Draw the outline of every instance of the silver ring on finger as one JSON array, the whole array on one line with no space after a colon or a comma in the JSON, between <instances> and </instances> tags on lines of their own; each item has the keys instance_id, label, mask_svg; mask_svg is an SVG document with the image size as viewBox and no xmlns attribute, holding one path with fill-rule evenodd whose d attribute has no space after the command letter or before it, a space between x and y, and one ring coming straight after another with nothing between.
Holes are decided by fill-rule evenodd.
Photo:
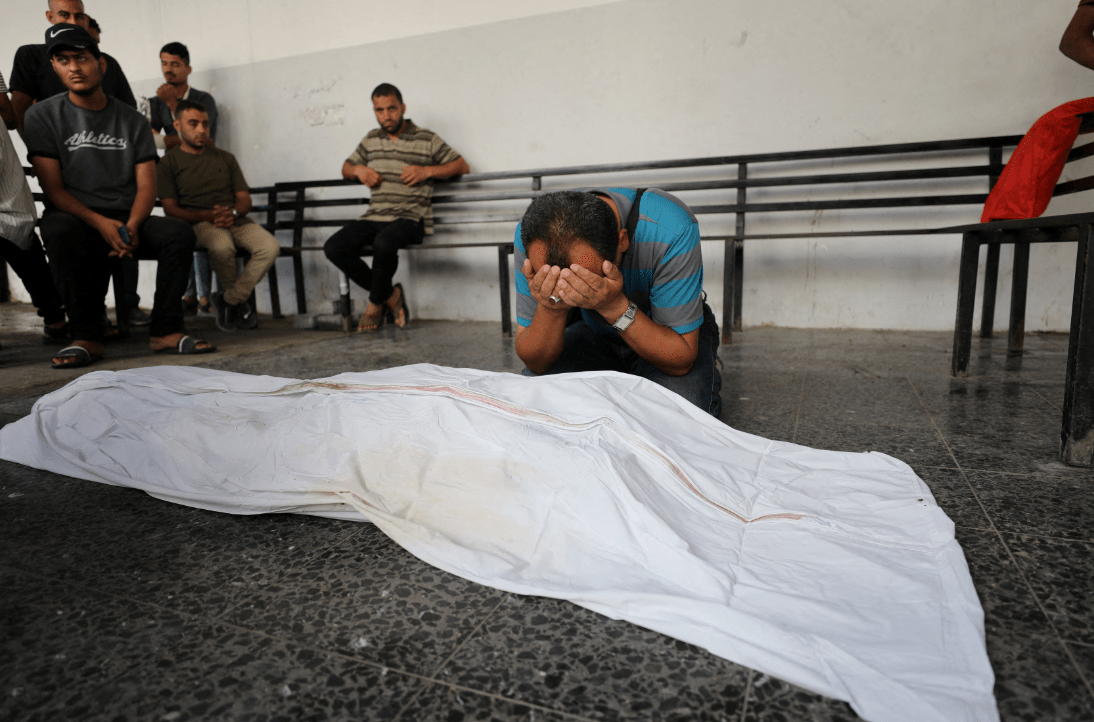
<instances>
[{"instance_id":1,"label":"silver ring on finger","mask_svg":"<svg viewBox=\"0 0 1094 722\"><path fill-rule=\"evenodd\" d=\"M552 304L552 305L556 305L562 301L562 299L553 295L552 294L549 298L549 299Z\"/></svg>"}]
</instances>

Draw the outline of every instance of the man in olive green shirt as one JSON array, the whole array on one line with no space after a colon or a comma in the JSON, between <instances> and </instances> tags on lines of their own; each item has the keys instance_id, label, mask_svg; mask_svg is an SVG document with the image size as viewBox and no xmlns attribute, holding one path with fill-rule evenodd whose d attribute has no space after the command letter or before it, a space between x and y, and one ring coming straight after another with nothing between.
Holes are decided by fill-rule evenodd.
<instances>
[{"instance_id":1,"label":"man in olive green shirt","mask_svg":"<svg viewBox=\"0 0 1094 722\"><path fill-rule=\"evenodd\" d=\"M216 312L216 323L221 330L252 329L257 326L257 316L249 301L256 284L272 266L279 253L279 244L269 232L246 217L252 205L248 185L234 156L209 143L209 116L202 104L181 99L176 109L175 127L181 140L180 145L166 153L157 168L158 192L166 215L190 222L197 238L197 247L208 249L210 263L217 275L222 291L212 294L210 299ZM246 251L251 255L241 274L237 271L236 258L237 247Z\"/></svg>"}]
</instances>

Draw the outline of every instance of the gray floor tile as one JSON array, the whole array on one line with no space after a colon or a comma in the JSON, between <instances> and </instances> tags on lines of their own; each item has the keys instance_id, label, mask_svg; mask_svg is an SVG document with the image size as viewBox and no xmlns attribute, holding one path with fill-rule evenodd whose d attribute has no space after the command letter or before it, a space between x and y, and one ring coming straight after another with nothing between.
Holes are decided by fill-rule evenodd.
<instances>
[{"instance_id":1,"label":"gray floor tile","mask_svg":"<svg viewBox=\"0 0 1094 722\"><path fill-rule=\"evenodd\" d=\"M744 722L789 722L797 720L808 720L812 722L853 722L861 719L847 703L822 696L775 678L755 672L750 689Z\"/></svg>"},{"instance_id":2,"label":"gray floor tile","mask_svg":"<svg viewBox=\"0 0 1094 722\"><path fill-rule=\"evenodd\" d=\"M622 621L611 620L565 601L510 595L475 636L445 666L437 680L508 698L514 698L559 711L598 720L723 720L739 716L747 681L748 670L697 648Z\"/></svg>"},{"instance_id":3,"label":"gray floor tile","mask_svg":"<svg viewBox=\"0 0 1094 722\"><path fill-rule=\"evenodd\" d=\"M329 550L301 567L290 569L269 585L250 585L233 598L221 619L248 628L336 651L371 663L426 676L434 674L443 662L499 604L505 593L445 573L411 556L371 525L365 525L366 531Z\"/></svg>"},{"instance_id":4,"label":"gray floor tile","mask_svg":"<svg viewBox=\"0 0 1094 722\"><path fill-rule=\"evenodd\" d=\"M1094 597L1090 594L1094 587L1094 568L1090 565L1094 555L1094 542L1040 537L1018 534L1004 533L1004 538L1012 550L1020 568L1038 598L1064 638L1094 645Z\"/></svg>"},{"instance_id":5,"label":"gray floor tile","mask_svg":"<svg viewBox=\"0 0 1094 722\"><path fill-rule=\"evenodd\" d=\"M987 642L988 653L996 678L994 691L1002 722L1071 722L1094 719L1094 701L1080 674L1067 655L1061 642L1052 636L1034 635L1016 635L1001 637L989 635Z\"/></svg>"},{"instance_id":6,"label":"gray floor tile","mask_svg":"<svg viewBox=\"0 0 1094 722\"><path fill-rule=\"evenodd\" d=\"M80 719L91 722L122 719L161 720L286 720L391 719L423 682L343 657L215 622L208 622L148 604L118 604L113 598L88 590L22 577L18 580L21 603L4 607L5 629L0 675L4 682L0 718L26 720Z\"/></svg>"},{"instance_id":7,"label":"gray floor tile","mask_svg":"<svg viewBox=\"0 0 1094 722\"><path fill-rule=\"evenodd\" d=\"M454 722L584 722L585 718L560 713L523 702L479 694L473 691L440 684L432 684L427 686L397 718L402 722L422 722L428 720Z\"/></svg>"},{"instance_id":8,"label":"gray floor tile","mask_svg":"<svg viewBox=\"0 0 1094 722\"><path fill-rule=\"evenodd\" d=\"M2 488L18 486L17 497L4 500L5 523L0 525L0 535L9 565L118 594L157 603L180 611L218 616L236 596L251 586L268 584L322 550L363 530L362 524L294 515L238 516L190 508L155 499L137 490L72 479L0 461L10 478L17 469L21 484L1 483Z\"/></svg>"},{"instance_id":9,"label":"gray floor tile","mask_svg":"<svg viewBox=\"0 0 1094 722\"><path fill-rule=\"evenodd\" d=\"M966 480L965 474L957 469L921 467L916 469L917 475L928 485L939 506L959 528L990 529L991 524L976 496Z\"/></svg>"},{"instance_id":10,"label":"gray floor tile","mask_svg":"<svg viewBox=\"0 0 1094 722\"><path fill-rule=\"evenodd\" d=\"M1008 638L1012 636L1053 635L1053 629L1018 568L1011 559L998 534L990 530L963 528L959 526L956 531L956 537L962 548L985 615L985 629L989 638Z\"/></svg>"},{"instance_id":11,"label":"gray floor tile","mask_svg":"<svg viewBox=\"0 0 1094 722\"><path fill-rule=\"evenodd\" d=\"M822 449L855 452L880 452L898 459L915 468L930 466L952 466L955 462L934 428L927 426L890 426L863 420L827 419L820 415L803 416L799 420L796 427L795 443Z\"/></svg>"},{"instance_id":12,"label":"gray floor tile","mask_svg":"<svg viewBox=\"0 0 1094 722\"><path fill-rule=\"evenodd\" d=\"M1094 541L1094 499L1090 479L1080 472L1067 476L1014 474L970 471L968 477L991 519L1000 530L1039 536L1090 541Z\"/></svg>"}]
</instances>

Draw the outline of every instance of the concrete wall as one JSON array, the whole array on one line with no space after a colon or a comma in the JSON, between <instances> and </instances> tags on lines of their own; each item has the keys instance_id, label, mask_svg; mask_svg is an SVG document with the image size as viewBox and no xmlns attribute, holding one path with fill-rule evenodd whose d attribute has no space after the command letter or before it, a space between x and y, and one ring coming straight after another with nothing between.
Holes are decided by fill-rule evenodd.
<instances>
[{"instance_id":1,"label":"concrete wall","mask_svg":"<svg viewBox=\"0 0 1094 722\"><path fill-rule=\"evenodd\" d=\"M179 39L191 46L194 86L213 92L222 110L221 144L236 153L253 186L289 179L332 178L362 135L375 125L367 92L383 80L403 89L411 119L440 133L478 171L788 150L1022 133L1044 110L1089 93L1091 75L1055 50L1075 1L1029 2L992 0L962 6L930 0L894 4L851 0L711 0L595 2L406 2L399 4L227 0L189 2L185 13L172 15L174 5L150 0L115 0L87 10L104 24L103 47L121 61L138 95L151 95L160 81L156 51L163 42ZM745 325L922 329L952 329L959 240L951 237L926 240L822 239L755 243L747 248ZM421 254L400 267L399 278L407 283L415 317L497 320L495 253L470 251ZM1039 246L1033 250L1027 329L1068 329L1074 247ZM309 304L316 310L337 295L337 276L318 253L309 259ZM6 48L41 37L45 20L29 11L0 30ZM439 231L440 242L510 237L511 227L465 226ZM713 300L720 300L720 246L708 246L707 286ZM820 232L847 228L838 213L811 220ZM1090 207L1087 195L1050 207L1051 212ZM285 301L291 293L290 262L278 265ZM945 222L976 221L979 210L971 209ZM323 229L308 238L317 244L331 232ZM1003 274L1009 273L1010 250L1003 250Z\"/></svg>"}]
</instances>

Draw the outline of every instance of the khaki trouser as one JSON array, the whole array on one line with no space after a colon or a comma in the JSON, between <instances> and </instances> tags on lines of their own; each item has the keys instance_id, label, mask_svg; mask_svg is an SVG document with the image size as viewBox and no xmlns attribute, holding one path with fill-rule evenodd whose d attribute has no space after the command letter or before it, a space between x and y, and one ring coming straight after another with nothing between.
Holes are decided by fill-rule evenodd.
<instances>
[{"instance_id":1,"label":"khaki trouser","mask_svg":"<svg viewBox=\"0 0 1094 722\"><path fill-rule=\"evenodd\" d=\"M258 223L238 223L229 228L221 228L205 221L194 224L193 229L197 239L197 247L207 249L210 263L218 278L226 303L235 305L247 301L264 274L271 268L279 254L279 245L275 238ZM251 256L241 273L237 272L236 257L237 247L247 251Z\"/></svg>"}]
</instances>

